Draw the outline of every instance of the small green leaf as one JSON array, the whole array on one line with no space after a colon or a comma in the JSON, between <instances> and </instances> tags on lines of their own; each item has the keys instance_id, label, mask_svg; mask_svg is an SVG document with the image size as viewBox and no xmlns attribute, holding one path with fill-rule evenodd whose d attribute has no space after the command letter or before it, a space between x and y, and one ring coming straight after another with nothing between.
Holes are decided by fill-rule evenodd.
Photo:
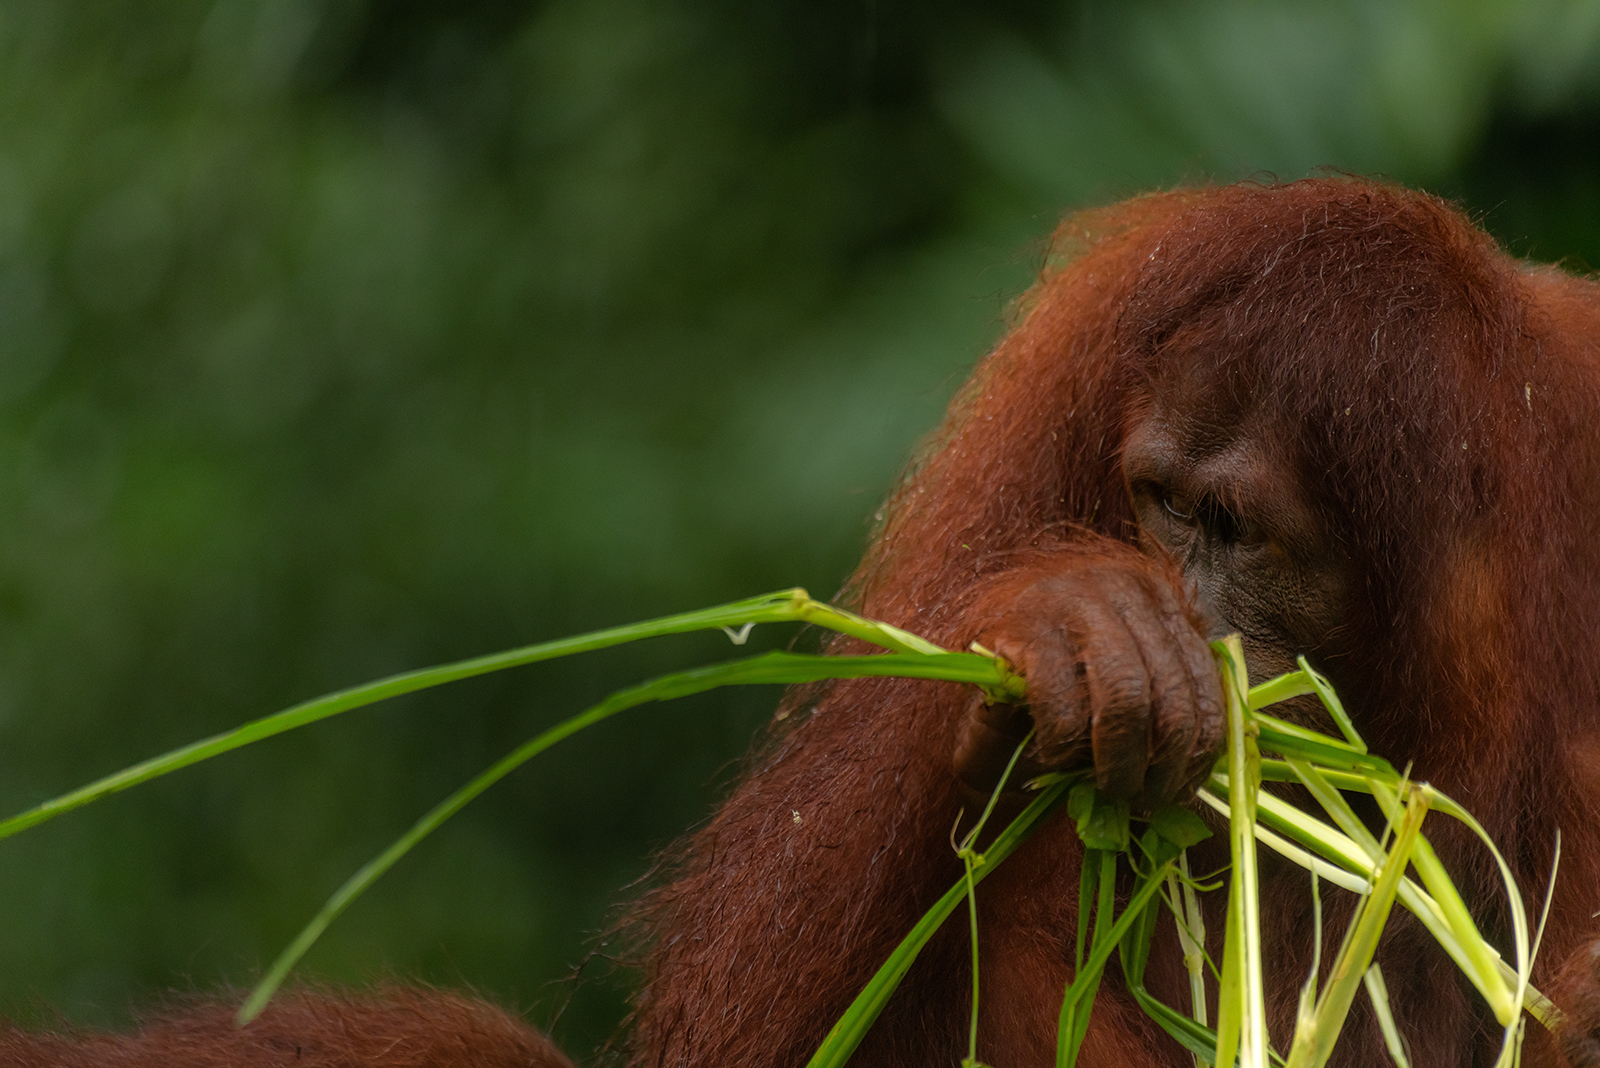
<instances>
[{"instance_id":1,"label":"small green leaf","mask_svg":"<svg viewBox=\"0 0 1600 1068\"><path fill-rule=\"evenodd\" d=\"M1082 782L1072 788L1068 802L1069 813L1076 820L1078 833L1087 848L1121 852L1128 848L1130 840L1129 822L1131 814L1128 804L1103 797L1091 782Z\"/></svg>"},{"instance_id":2,"label":"small green leaf","mask_svg":"<svg viewBox=\"0 0 1600 1068\"><path fill-rule=\"evenodd\" d=\"M1176 804L1170 804L1152 813L1149 819L1150 828L1167 841L1181 849L1187 848L1207 839L1212 836L1212 832L1194 811Z\"/></svg>"},{"instance_id":3,"label":"small green leaf","mask_svg":"<svg viewBox=\"0 0 1600 1068\"><path fill-rule=\"evenodd\" d=\"M1152 865L1159 865L1176 858L1181 851L1179 847L1162 836L1152 827L1148 827L1139 840L1140 850Z\"/></svg>"}]
</instances>

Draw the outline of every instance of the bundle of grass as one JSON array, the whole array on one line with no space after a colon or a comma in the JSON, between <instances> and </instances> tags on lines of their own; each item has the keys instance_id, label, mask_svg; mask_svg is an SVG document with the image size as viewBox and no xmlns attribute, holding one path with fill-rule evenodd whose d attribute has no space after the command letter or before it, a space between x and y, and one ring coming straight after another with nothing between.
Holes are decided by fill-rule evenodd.
<instances>
[{"instance_id":1,"label":"bundle of grass","mask_svg":"<svg viewBox=\"0 0 1600 1068\"><path fill-rule=\"evenodd\" d=\"M1484 939L1420 827L1430 809L1461 820L1494 851L1481 825L1450 799L1370 754L1328 684L1301 659L1300 669L1250 689L1237 636L1214 645L1227 699L1228 748L1197 798L1227 818L1231 856L1225 948L1220 967L1208 960L1197 893L1215 886L1190 872L1186 850L1212 833L1195 811L1173 804L1142 817L1099 794L1086 774L1050 774L1028 784L1036 793L1019 815L980 849L1008 770L973 829L955 846L965 874L917 923L834 1027L810 1062L812 1068L844 1066L932 935L966 902L971 930L973 984L967 1065L975 1067L982 974L978 954L977 887L1055 811L1065 805L1087 850L1081 870L1075 966L1061 1005L1056 1064L1075 1066L1104 969L1116 954L1128 989L1152 1018L1200 1063L1265 1068L1269 1060L1296 1068L1324 1065L1357 993L1366 987L1397 1064L1407 1064L1373 955L1395 900L1415 914L1482 995L1505 1031L1498 1064L1514 1066L1519 1056L1524 1008L1546 1025L1555 1023L1555 1009L1528 981L1537 946L1509 867L1497 852L1515 934L1511 964ZM241 1026L261 1013L290 971L331 922L414 846L501 778L566 737L626 709L730 685L891 676L950 681L976 685L990 702L1021 703L1027 686L1005 661L983 650L952 652L904 630L823 603L798 589L402 674L323 696L140 763L0 822L0 840L115 793L229 751L384 699L478 675L661 635L720 628L741 645L756 624L796 622L820 626L879 647L881 654L840 656L771 652L677 673L622 690L521 745L435 806L393 844L351 876L270 968L237 1014ZM1314 899L1321 880L1362 896L1320 991L1320 955L1302 991L1300 1017L1286 1057L1270 1050L1266 1034L1255 862L1258 841L1307 870ZM1143 988L1144 968L1163 909L1173 918L1190 973L1192 1004L1188 1013L1162 1003ZM1327 735L1272 716L1260 709L1303 694L1316 694L1343 736ZM1299 783L1324 811L1319 818L1261 789L1263 781ZM1348 790L1372 796L1388 820L1382 834L1371 833L1342 794ZM1132 869L1133 887L1119 914L1116 909L1118 865ZM1208 1025L1208 973L1218 978L1216 1026ZM1421 885L1404 874L1414 866Z\"/></svg>"},{"instance_id":2,"label":"bundle of grass","mask_svg":"<svg viewBox=\"0 0 1600 1068\"><path fill-rule=\"evenodd\" d=\"M1478 821L1452 800L1370 753L1328 683L1301 658L1300 669L1250 689L1238 636L1215 644L1228 707L1228 748L1198 799L1227 817L1231 856L1225 948L1220 970L1204 954L1205 933L1196 891L1206 887L1190 873L1186 848L1211 836L1211 830L1189 809L1173 804L1136 821L1126 804L1100 796L1087 773L1051 775L1033 782L1037 797L984 851L974 849L1000 791L957 848L967 872L905 939L812 1058L809 1068L841 1068L933 932L966 900L971 923L973 990L966 1068L975 1068L981 976L975 896L978 882L1014 851L1051 811L1065 803L1086 849L1081 871L1074 978L1063 996L1057 1044L1057 1068L1075 1066L1104 968L1117 953L1127 988L1150 1016L1200 1064L1318 1068L1328 1062L1355 997L1365 987L1396 1065L1408 1064L1374 952L1396 899L1417 916L1484 998L1505 1030L1497 1066L1519 1063L1525 1009L1547 1027L1556 1023L1556 1009L1528 980L1538 946L1509 867ZM1299 1019L1286 1057L1271 1049L1266 1036L1255 852L1258 841L1307 870L1317 918L1316 955L1301 994ZM1493 853L1504 882L1514 935L1514 968L1484 938L1421 828L1430 809L1464 822ZM1143 986L1144 969L1163 908L1173 919L1190 974L1192 1002L1187 1014L1156 1000ZM1322 988L1320 879L1362 896ZM1328 736L1259 711L1272 704L1314 692L1344 736ZM1303 784L1324 812L1315 816L1261 789L1263 780ZM1372 795L1389 821L1381 836L1371 833L1341 791ZM1119 861L1133 870L1133 887L1119 915L1114 911ZM1207 1025L1207 974L1218 976L1216 1029ZM1414 866L1422 886L1404 874Z\"/></svg>"}]
</instances>

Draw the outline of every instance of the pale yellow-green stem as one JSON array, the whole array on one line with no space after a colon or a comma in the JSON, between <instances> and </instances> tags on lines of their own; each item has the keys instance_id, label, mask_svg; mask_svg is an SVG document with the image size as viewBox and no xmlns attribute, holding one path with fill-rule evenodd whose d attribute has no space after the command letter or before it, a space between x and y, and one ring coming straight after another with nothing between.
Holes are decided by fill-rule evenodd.
<instances>
[{"instance_id":1,"label":"pale yellow-green stem","mask_svg":"<svg viewBox=\"0 0 1600 1068\"><path fill-rule=\"evenodd\" d=\"M1259 888L1256 858L1255 815L1260 782L1260 761L1256 731L1248 705L1248 680L1239 635L1233 635L1212 645L1221 666L1227 718L1230 797L1230 849L1232 864L1229 882L1229 900L1217 1030L1216 1065L1231 1065L1236 1054L1241 1068L1265 1068L1268 1054L1265 1025L1264 986L1260 941Z\"/></svg>"},{"instance_id":2,"label":"pale yellow-green stem","mask_svg":"<svg viewBox=\"0 0 1600 1068\"><path fill-rule=\"evenodd\" d=\"M1205 928L1203 915L1189 868L1187 850L1179 853L1178 870L1169 875L1169 888L1172 898L1174 918L1185 964L1190 980L1192 1015L1196 1022L1205 1025L1208 1021L1205 981Z\"/></svg>"},{"instance_id":3,"label":"pale yellow-green stem","mask_svg":"<svg viewBox=\"0 0 1600 1068\"><path fill-rule=\"evenodd\" d=\"M1402 818L1396 828L1394 845L1381 863L1371 891L1359 905L1314 1012L1299 1018L1286 1068L1322 1068L1330 1055L1354 998L1360 988L1399 888L1431 799L1432 790L1424 784L1410 786Z\"/></svg>"},{"instance_id":4,"label":"pale yellow-green stem","mask_svg":"<svg viewBox=\"0 0 1600 1068\"><path fill-rule=\"evenodd\" d=\"M1368 969L1363 979L1388 1050L1398 1068L1409 1068L1409 1062L1391 1011L1386 985L1382 977L1380 966L1375 962Z\"/></svg>"},{"instance_id":5,"label":"pale yellow-green stem","mask_svg":"<svg viewBox=\"0 0 1600 1068\"><path fill-rule=\"evenodd\" d=\"M1468 971L1475 985L1482 992L1502 1027L1508 1026L1517 1016L1518 1008L1513 985L1508 985L1497 970L1498 956L1482 937L1464 901L1426 838L1419 835L1411 859L1423 883L1461 947L1469 966ZM1401 805L1395 790L1380 781L1369 779L1374 797L1386 814L1392 818Z\"/></svg>"}]
</instances>

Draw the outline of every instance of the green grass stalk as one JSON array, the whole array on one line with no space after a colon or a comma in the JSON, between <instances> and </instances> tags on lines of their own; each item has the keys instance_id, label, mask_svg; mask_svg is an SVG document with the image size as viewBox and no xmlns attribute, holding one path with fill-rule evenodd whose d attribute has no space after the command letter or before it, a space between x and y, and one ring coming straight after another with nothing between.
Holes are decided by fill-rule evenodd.
<instances>
[{"instance_id":1,"label":"green grass stalk","mask_svg":"<svg viewBox=\"0 0 1600 1068\"><path fill-rule=\"evenodd\" d=\"M972 986L969 1026L969 1048L967 1057L962 1062L963 1068L983 1068L977 1057L977 1043L981 991L979 937L974 868L984 860L976 845L1013 773L1022 753L1034 736L1030 730L1014 751L975 825L956 847L956 852L964 867L969 915Z\"/></svg>"},{"instance_id":2,"label":"green grass stalk","mask_svg":"<svg viewBox=\"0 0 1600 1068\"><path fill-rule=\"evenodd\" d=\"M399 674L330 693L141 762L0 821L0 840L110 795L233 750L386 699L493 672L659 636L705 630L742 628L755 623L803 622L823 626L904 655L974 656L966 653L952 654L913 634L812 599L804 589L796 588L700 610L593 632ZM1002 668L974 682L995 700L1017 700L1025 690L1020 678Z\"/></svg>"},{"instance_id":3,"label":"green grass stalk","mask_svg":"<svg viewBox=\"0 0 1600 1068\"><path fill-rule=\"evenodd\" d=\"M1108 851L1094 851L1108 854L1101 860L1099 901L1096 910L1093 946L1082 967L1076 972L1063 1000L1057 1059L1057 1068L1072 1068L1087 1029L1092 1002L1107 963L1124 938L1143 917L1145 907L1156 899L1176 859L1165 861L1136 889L1120 916L1108 925L1112 912L1111 894L1114 890L1115 854ZM1062 1037L1069 1034L1071 1038L1064 1042Z\"/></svg>"},{"instance_id":4,"label":"green grass stalk","mask_svg":"<svg viewBox=\"0 0 1600 1068\"><path fill-rule=\"evenodd\" d=\"M843 1068L926 943L969 893L965 873L917 923L831 1029L806 1068ZM1032 834L1041 821L1064 802L1077 777L1062 776L1044 786L1023 812L1008 825L982 854L972 871L973 884L979 883Z\"/></svg>"},{"instance_id":5,"label":"green grass stalk","mask_svg":"<svg viewBox=\"0 0 1600 1068\"><path fill-rule=\"evenodd\" d=\"M1241 1068L1265 1068L1268 1051L1265 1028L1264 989L1260 942L1259 891L1254 828L1260 777L1259 731L1248 708L1248 681L1239 637L1234 635L1212 645L1221 666L1228 727L1227 759L1230 790L1230 852L1232 860L1223 969L1219 1003L1215 1065L1231 1065L1237 1053Z\"/></svg>"},{"instance_id":6,"label":"green grass stalk","mask_svg":"<svg viewBox=\"0 0 1600 1068\"><path fill-rule=\"evenodd\" d=\"M1386 986L1379 966L1375 961L1367 970L1364 977L1364 983L1387 1048L1397 1068L1409 1068L1409 1062L1392 1013Z\"/></svg>"},{"instance_id":7,"label":"green grass stalk","mask_svg":"<svg viewBox=\"0 0 1600 1068\"><path fill-rule=\"evenodd\" d=\"M1373 957L1429 805L1431 790L1424 784L1411 786L1391 851L1384 857L1371 892L1364 897L1349 927L1315 1011L1309 1018L1303 1016L1296 1030L1288 1059L1288 1068L1321 1068L1327 1061Z\"/></svg>"},{"instance_id":8,"label":"green grass stalk","mask_svg":"<svg viewBox=\"0 0 1600 1068\"><path fill-rule=\"evenodd\" d=\"M1205 928L1203 915L1188 864L1187 850L1179 855L1177 872L1168 876L1178 907L1173 909L1185 965L1189 975L1192 1018L1202 1026L1208 1024L1208 1011L1205 981Z\"/></svg>"},{"instance_id":9,"label":"green grass stalk","mask_svg":"<svg viewBox=\"0 0 1600 1068\"><path fill-rule=\"evenodd\" d=\"M263 1009L290 970L323 933L329 924L409 851L481 793L538 754L571 735L617 713L646 703L669 700L730 685L810 682L824 679L878 676L920 677L955 681L995 683L1005 670L988 657L967 653L888 653L870 656L823 656L782 652L769 653L672 674L615 693L602 702L527 741L435 806L390 846L351 876L274 962L238 1013L241 1024L253 1019Z\"/></svg>"}]
</instances>

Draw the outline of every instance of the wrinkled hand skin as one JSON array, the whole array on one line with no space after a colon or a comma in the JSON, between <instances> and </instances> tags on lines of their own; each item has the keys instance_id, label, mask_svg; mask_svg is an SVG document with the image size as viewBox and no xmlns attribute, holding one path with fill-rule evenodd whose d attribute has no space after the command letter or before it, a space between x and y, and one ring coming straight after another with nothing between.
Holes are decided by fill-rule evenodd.
<instances>
[{"instance_id":1,"label":"wrinkled hand skin","mask_svg":"<svg viewBox=\"0 0 1600 1068\"><path fill-rule=\"evenodd\" d=\"M1007 783L1008 791L1043 772L1093 767L1098 789L1145 812L1190 793L1203 781L1221 747L1224 733L1223 703L1216 667L1205 636L1209 624L1166 565L1120 543L1099 541L1030 556L1027 563L985 582L968 611L978 642L1007 659L1027 681L1027 705L987 705L975 697L958 730L953 770L968 791L987 797L1030 727L1036 732Z\"/></svg>"}]
</instances>

